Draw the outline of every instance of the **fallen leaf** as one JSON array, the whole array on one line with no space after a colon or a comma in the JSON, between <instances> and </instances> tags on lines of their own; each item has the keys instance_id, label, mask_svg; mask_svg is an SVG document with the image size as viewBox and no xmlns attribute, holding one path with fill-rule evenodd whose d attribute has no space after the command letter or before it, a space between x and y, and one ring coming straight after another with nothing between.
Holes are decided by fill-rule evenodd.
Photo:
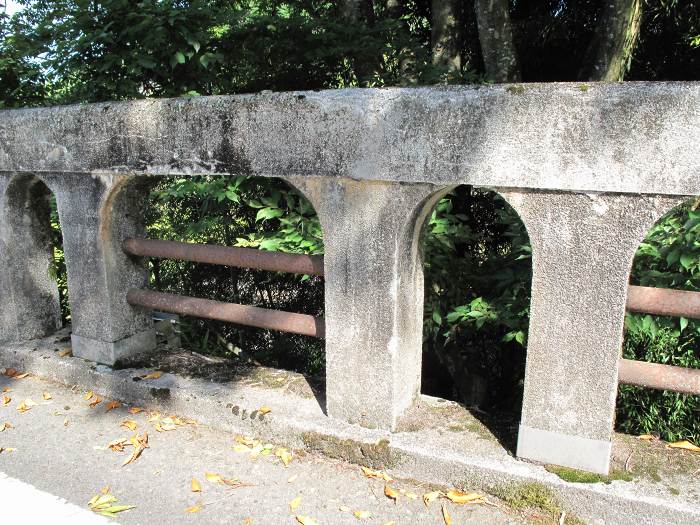
<instances>
[{"instance_id":1,"label":"fallen leaf","mask_svg":"<svg viewBox=\"0 0 700 525\"><path fill-rule=\"evenodd\" d=\"M90 400L93 396L94 395L93 391L88 391L84 396L84 400Z\"/></svg>"},{"instance_id":2,"label":"fallen leaf","mask_svg":"<svg viewBox=\"0 0 700 525\"><path fill-rule=\"evenodd\" d=\"M163 372L161 371L155 371L148 374L141 376L140 375L141 379L156 379L160 378L163 374Z\"/></svg>"},{"instance_id":3,"label":"fallen leaf","mask_svg":"<svg viewBox=\"0 0 700 525\"><path fill-rule=\"evenodd\" d=\"M287 467L292 459L292 455L286 448L280 447L276 449L275 454L276 457L280 458L283 463L285 467Z\"/></svg>"},{"instance_id":4,"label":"fallen leaf","mask_svg":"<svg viewBox=\"0 0 700 525\"><path fill-rule=\"evenodd\" d=\"M63 424L64 427L66 427L69 425L69 421L68 418L65 418Z\"/></svg>"},{"instance_id":5,"label":"fallen leaf","mask_svg":"<svg viewBox=\"0 0 700 525\"><path fill-rule=\"evenodd\" d=\"M6 430L7 429L14 428L12 424L8 422L6 422L0 425L0 432L2 432Z\"/></svg>"},{"instance_id":6,"label":"fallen leaf","mask_svg":"<svg viewBox=\"0 0 700 525\"><path fill-rule=\"evenodd\" d=\"M6 393L11 391L13 390L9 387L4 387L2 391L4 393Z\"/></svg>"},{"instance_id":7,"label":"fallen leaf","mask_svg":"<svg viewBox=\"0 0 700 525\"><path fill-rule=\"evenodd\" d=\"M223 478L222 476L218 474L205 472L205 479L210 482L213 483L221 483L223 482Z\"/></svg>"},{"instance_id":8,"label":"fallen leaf","mask_svg":"<svg viewBox=\"0 0 700 525\"><path fill-rule=\"evenodd\" d=\"M108 443L107 448L113 451L118 452L122 452L125 446L132 445L126 438L119 438Z\"/></svg>"},{"instance_id":9,"label":"fallen leaf","mask_svg":"<svg viewBox=\"0 0 700 525\"><path fill-rule=\"evenodd\" d=\"M399 493L388 485L385 485L384 489L384 493L388 498L392 499L396 502L398 501Z\"/></svg>"},{"instance_id":10,"label":"fallen leaf","mask_svg":"<svg viewBox=\"0 0 700 525\"><path fill-rule=\"evenodd\" d=\"M145 432L142 438L137 435L131 438L130 442L134 445L134 449L130 457L125 460L122 464L122 466L129 464L137 459L141 454L145 448L148 448L148 434Z\"/></svg>"},{"instance_id":11,"label":"fallen leaf","mask_svg":"<svg viewBox=\"0 0 700 525\"><path fill-rule=\"evenodd\" d=\"M23 401L17 406L16 410L20 413L24 413L30 410L32 407L37 405L37 403L36 403L30 399L27 399Z\"/></svg>"},{"instance_id":12,"label":"fallen leaf","mask_svg":"<svg viewBox=\"0 0 700 525\"><path fill-rule=\"evenodd\" d=\"M25 378L29 376L29 373L25 373L27 372L13 376L15 380L16 379L21 379Z\"/></svg>"},{"instance_id":13,"label":"fallen leaf","mask_svg":"<svg viewBox=\"0 0 700 525\"><path fill-rule=\"evenodd\" d=\"M418 498L418 495L414 493L410 492L406 492L405 495L408 499L415 500L419 499Z\"/></svg>"},{"instance_id":14,"label":"fallen leaf","mask_svg":"<svg viewBox=\"0 0 700 525\"><path fill-rule=\"evenodd\" d=\"M290 501L289 504L290 510L294 511L295 510L300 506L301 502L301 497L297 497Z\"/></svg>"},{"instance_id":15,"label":"fallen leaf","mask_svg":"<svg viewBox=\"0 0 700 525\"><path fill-rule=\"evenodd\" d=\"M444 505L442 508L442 513L445 525L453 525L453 522L451 517L446 507Z\"/></svg>"},{"instance_id":16,"label":"fallen leaf","mask_svg":"<svg viewBox=\"0 0 700 525\"><path fill-rule=\"evenodd\" d=\"M58 352L58 356L62 358L67 356L71 356L72 354L72 349L68 348Z\"/></svg>"},{"instance_id":17,"label":"fallen leaf","mask_svg":"<svg viewBox=\"0 0 700 525\"><path fill-rule=\"evenodd\" d=\"M14 377L18 375L19 373L16 369L12 368L6 368L4 374L5 375L9 377Z\"/></svg>"},{"instance_id":18,"label":"fallen leaf","mask_svg":"<svg viewBox=\"0 0 700 525\"><path fill-rule=\"evenodd\" d=\"M18 449L10 447L0 447L0 453L6 452L9 453L14 452Z\"/></svg>"},{"instance_id":19,"label":"fallen leaf","mask_svg":"<svg viewBox=\"0 0 700 525\"><path fill-rule=\"evenodd\" d=\"M464 504L478 502L483 499L483 496L477 493L465 493L455 490L451 490L444 496L454 503L459 504Z\"/></svg>"},{"instance_id":20,"label":"fallen leaf","mask_svg":"<svg viewBox=\"0 0 700 525\"><path fill-rule=\"evenodd\" d=\"M121 403L118 401L112 401L107 404L106 411L104 412L108 412L121 406Z\"/></svg>"},{"instance_id":21,"label":"fallen leaf","mask_svg":"<svg viewBox=\"0 0 700 525\"><path fill-rule=\"evenodd\" d=\"M687 440L681 440L683 441L678 441L667 445L667 448L677 448L687 450L694 452L700 452L700 447L699 447Z\"/></svg>"},{"instance_id":22,"label":"fallen leaf","mask_svg":"<svg viewBox=\"0 0 700 525\"><path fill-rule=\"evenodd\" d=\"M46 392L44 392L43 395L43 399L46 400L50 400L52 399L52 395L50 393Z\"/></svg>"},{"instance_id":23,"label":"fallen leaf","mask_svg":"<svg viewBox=\"0 0 700 525\"><path fill-rule=\"evenodd\" d=\"M109 486L105 486L100 490L101 494L108 494L110 492L110 488Z\"/></svg>"},{"instance_id":24,"label":"fallen leaf","mask_svg":"<svg viewBox=\"0 0 700 525\"><path fill-rule=\"evenodd\" d=\"M128 412L132 414L137 414L143 411L145 409L138 407L132 407L128 409Z\"/></svg>"},{"instance_id":25,"label":"fallen leaf","mask_svg":"<svg viewBox=\"0 0 700 525\"><path fill-rule=\"evenodd\" d=\"M242 525L249 525L253 523L253 518L251 517L247 517L242 523Z\"/></svg>"},{"instance_id":26,"label":"fallen leaf","mask_svg":"<svg viewBox=\"0 0 700 525\"><path fill-rule=\"evenodd\" d=\"M371 478L381 479L385 481L390 482L394 480L384 472L379 470L374 470L370 468L362 466L361 469L363 473L366 477Z\"/></svg>"},{"instance_id":27,"label":"fallen leaf","mask_svg":"<svg viewBox=\"0 0 700 525\"><path fill-rule=\"evenodd\" d=\"M367 519L371 517L371 512L367 511L354 511L353 514L357 519Z\"/></svg>"},{"instance_id":28,"label":"fallen leaf","mask_svg":"<svg viewBox=\"0 0 700 525\"><path fill-rule=\"evenodd\" d=\"M185 509L185 512L188 513L195 513L200 511L202 507L201 506L200 504L196 504L192 506Z\"/></svg>"},{"instance_id":29,"label":"fallen leaf","mask_svg":"<svg viewBox=\"0 0 700 525\"><path fill-rule=\"evenodd\" d=\"M90 408L95 408L98 404L102 402L102 398L98 397L100 396L95 396L91 402L89 404Z\"/></svg>"},{"instance_id":30,"label":"fallen leaf","mask_svg":"<svg viewBox=\"0 0 700 525\"><path fill-rule=\"evenodd\" d=\"M296 515L295 517L298 522L302 525L318 525L316 521L308 516Z\"/></svg>"},{"instance_id":31,"label":"fallen leaf","mask_svg":"<svg viewBox=\"0 0 700 525\"><path fill-rule=\"evenodd\" d=\"M298 475L296 474L288 478L287 483L293 483L298 477Z\"/></svg>"},{"instance_id":32,"label":"fallen leaf","mask_svg":"<svg viewBox=\"0 0 700 525\"><path fill-rule=\"evenodd\" d=\"M201 492L202 490L201 486L199 482L196 478L192 478L191 483L191 491L194 492Z\"/></svg>"},{"instance_id":33,"label":"fallen leaf","mask_svg":"<svg viewBox=\"0 0 700 525\"><path fill-rule=\"evenodd\" d=\"M423 499L425 506L427 506L443 494L439 491L433 491L424 494Z\"/></svg>"},{"instance_id":34,"label":"fallen leaf","mask_svg":"<svg viewBox=\"0 0 700 525\"><path fill-rule=\"evenodd\" d=\"M156 412L149 414L149 416L147 420L148 422L153 423L157 421L160 421L161 417L162 417L160 413Z\"/></svg>"},{"instance_id":35,"label":"fallen leaf","mask_svg":"<svg viewBox=\"0 0 700 525\"><path fill-rule=\"evenodd\" d=\"M137 426L137 425L136 421L132 420L123 420L120 426L126 427L127 428L132 431L136 430Z\"/></svg>"},{"instance_id":36,"label":"fallen leaf","mask_svg":"<svg viewBox=\"0 0 700 525\"><path fill-rule=\"evenodd\" d=\"M11 398L7 396L3 396L2 406L6 406L11 402Z\"/></svg>"},{"instance_id":37,"label":"fallen leaf","mask_svg":"<svg viewBox=\"0 0 700 525\"><path fill-rule=\"evenodd\" d=\"M637 436L637 439L648 441L655 439L655 436L654 436L650 434L645 434Z\"/></svg>"},{"instance_id":38,"label":"fallen leaf","mask_svg":"<svg viewBox=\"0 0 700 525\"><path fill-rule=\"evenodd\" d=\"M112 505L118 501L114 496L103 490L101 493L93 497L88 503L89 508L94 512L101 514L101 515L114 518L114 514L135 508L133 505ZM107 486L107 492L109 489Z\"/></svg>"},{"instance_id":39,"label":"fallen leaf","mask_svg":"<svg viewBox=\"0 0 700 525\"><path fill-rule=\"evenodd\" d=\"M268 407L264 406L260 408L259 407L258 412L264 415L270 413L271 411L272 410Z\"/></svg>"}]
</instances>

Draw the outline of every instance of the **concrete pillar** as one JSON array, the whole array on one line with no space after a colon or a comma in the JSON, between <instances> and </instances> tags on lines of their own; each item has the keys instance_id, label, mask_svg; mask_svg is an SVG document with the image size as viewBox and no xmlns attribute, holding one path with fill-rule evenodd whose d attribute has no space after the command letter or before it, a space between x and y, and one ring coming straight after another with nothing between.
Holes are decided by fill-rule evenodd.
<instances>
[{"instance_id":1,"label":"concrete pillar","mask_svg":"<svg viewBox=\"0 0 700 525\"><path fill-rule=\"evenodd\" d=\"M420 389L423 312L423 267L420 252L420 230L436 200L436 187L425 184L408 184L324 178L287 178L290 182L304 192L316 209L323 227L325 248L326 398L328 415L356 424L393 430L399 415L412 404Z\"/></svg>"},{"instance_id":2,"label":"concrete pillar","mask_svg":"<svg viewBox=\"0 0 700 525\"><path fill-rule=\"evenodd\" d=\"M520 457L604 474L608 473L618 380L617 363L621 351L628 280L634 254L646 233L661 216L684 199L675 197L655 197L640 195L566 193L531 190L506 190L500 192L521 216L529 234L533 252L532 293L522 416L516 453Z\"/></svg>"},{"instance_id":3,"label":"concrete pillar","mask_svg":"<svg viewBox=\"0 0 700 525\"><path fill-rule=\"evenodd\" d=\"M71 309L73 355L110 365L120 358L152 349L155 345L155 334L150 312L130 306L126 301L126 292L133 287L143 287L148 282L148 272L142 262L123 253L121 243L127 236L140 236L144 235L143 211L147 190L142 186L147 182L143 176L139 179L125 175L99 175L60 174L49 178L55 190L62 228L68 275L69 298Z\"/></svg>"},{"instance_id":4,"label":"concrete pillar","mask_svg":"<svg viewBox=\"0 0 700 525\"><path fill-rule=\"evenodd\" d=\"M49 188L38 178L30 174L0 175L0 341L21 341L43 337L56 331L61 325L61 320L58 290L53 275L53 254L50 236L50 225Z\"/></svg>"}]
</instances>

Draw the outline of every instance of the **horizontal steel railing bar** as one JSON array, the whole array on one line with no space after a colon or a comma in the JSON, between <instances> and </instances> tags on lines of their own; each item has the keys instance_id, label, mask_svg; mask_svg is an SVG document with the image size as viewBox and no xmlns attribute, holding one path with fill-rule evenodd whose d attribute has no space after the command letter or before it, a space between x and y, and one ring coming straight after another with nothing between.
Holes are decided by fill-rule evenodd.
<instances>
[{"instance_id":1,"label":"horizontal steel railing bar","mask_svg":"<svg viewBox=\"0 0 700 525\"><path fill-rule=\"evenodd\" d=\"M626 308L631 311L664 316L673 316L700 319L700 292L687 291L648 287L637 286L629 285Z\"/></svg>"},{"instance_id":2,"label":"horizontal steel railing bar","mask_svg":"<svg viewBox=\"0 0 700 525\"><path fill-rule=\"evenodd\" d=\"M139 306L151 309L184 315L223 321L248 326L294 333L321 338L325 338L325 323L323 318L302 314L268 309L245 305L236 304L140 289L131 289L127 294L127 302L133 306Z\"/></svg>"},{"instance_id":3,"label":"horizontal steel railing bar","mask_svg":"<svg viewBox=\"0 0 700 525\"><path fill-rule=\"evenodd\" d=\"M123 241L122 249L128 254L137 256L184 260L188 261L220 265L311 275L323 275L324 271L323 262L323 256L262 251L256 249L205 244L196 244L172 241L156 240L141 238L128 238Z\"/></svg>"},{"instance_id":4,"label":"horizontal steel railing bar","mask_svg":"<svg viewBox=\"0 0 700 525\"><path fill-rule=\"evenodd\" d=\"M689 368L624 359L620 359L618 365L619 383L634 385L650 388L700 395L700 369Z\"/></svg>"}]
</instances>

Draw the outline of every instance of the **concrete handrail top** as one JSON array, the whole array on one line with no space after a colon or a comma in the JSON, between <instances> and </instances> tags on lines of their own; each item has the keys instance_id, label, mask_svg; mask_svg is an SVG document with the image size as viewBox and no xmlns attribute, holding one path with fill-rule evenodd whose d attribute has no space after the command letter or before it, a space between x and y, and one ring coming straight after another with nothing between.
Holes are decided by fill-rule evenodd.
<instances>
[{"instance_id":1,"label":"concrete handrail top","mask_svg":"<svg viewBox=\"0 0 700 525\"><path fill-rule=\"evenodd\" d=\"M42 172L183 174L225 174L271 176L325 176L379 181L422 182L445 186L463 183L481 186L573 191L692 195L700 193L700 150L697 146L700 127L700 82L582 83L578 82L445 87L352 89L145 100L0 111L0 173L21 171Z\"/></svg>"}]
</instances>

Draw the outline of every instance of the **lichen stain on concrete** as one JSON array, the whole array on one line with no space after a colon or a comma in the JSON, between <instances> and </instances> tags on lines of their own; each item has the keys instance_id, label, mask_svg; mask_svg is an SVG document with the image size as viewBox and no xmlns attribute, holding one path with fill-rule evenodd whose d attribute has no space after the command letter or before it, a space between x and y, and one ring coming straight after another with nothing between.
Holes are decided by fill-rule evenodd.
<instances>
[{"instance_id":1,"label":"lichen stain on concrete","mask_svg":"<svg viewBox=\"0 0 700 525\"><path fill-rule=\"evenodd\" d=\"M374 468L390 469L397 464L398 458L396 453L390 449L390 442L386 439L381 439L375 443L364 443L351 439L343 439L314 432L304 432L302 437L305 447L310 450L320 452L331 457Z\"/></svg>"}]
</instances>

